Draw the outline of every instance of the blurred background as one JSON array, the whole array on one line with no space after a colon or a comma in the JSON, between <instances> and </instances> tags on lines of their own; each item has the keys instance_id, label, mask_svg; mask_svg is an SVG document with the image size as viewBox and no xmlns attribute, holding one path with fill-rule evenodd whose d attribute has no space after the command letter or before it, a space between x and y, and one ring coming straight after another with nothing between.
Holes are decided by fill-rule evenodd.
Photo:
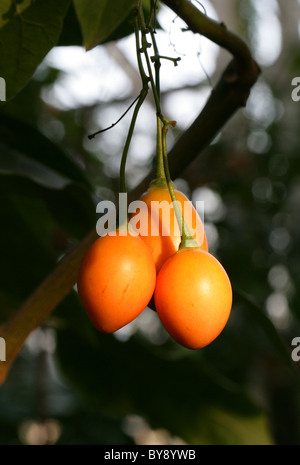
<instances>
[{"instance_id":1,"label":"blurred background","mask_svg":"<svg viewBox=\"0 0 300 465\"><path fill-rule=\"evenodd\" d=\"M292 79L300 75L300 0L202 0L200 7L211 17L224 23L247 42L262 71L245 107L234 116L213 141L174 182L193 202L204 200L204 222L210 250L224 264L235 290L232 314L221 336L209 346L197 352L179 347L164 331L155 312L147 308L135 321L113 335L98 334L91 326L79 302L75 288L40 328L30 335L0 390L0 444L149 444L154 445L185 444L300 444L300 401L299 388L276 341L266 329L265 318L273 324L276 332L286 343L288 357L297 370L297 360L292 360L292 339L300 336L299 282L300 278L300 171L299 102L292 100ZM2 321L23 302L60 259L94 227L97 219L95 205L100 200L115 200L119 185L119 164L130 120L130 113L111 129L89 141L88 135L117 121L139 92L141 85L137 69L133 36L111 41L85 52L73 9L68 14L59 45L48 54L29 83L16 97L0 107L0 124L16 131L16 143L12 146L4 137L0 142L1 245L0 296L0 317ZM158 14L157 41L161 55L182 58L176 68L171 61L163 61L161 72L162 106L166 117L177 121L177 127L170 132L168 142L170 148L197 116L230 58L228 54L204 38L190 33L174 13L162 6ZM155 152L155 108L150 95L139 116L128 158L127 177L129 188L134 188L153 167Z\"/></svg>"}]
</instances>

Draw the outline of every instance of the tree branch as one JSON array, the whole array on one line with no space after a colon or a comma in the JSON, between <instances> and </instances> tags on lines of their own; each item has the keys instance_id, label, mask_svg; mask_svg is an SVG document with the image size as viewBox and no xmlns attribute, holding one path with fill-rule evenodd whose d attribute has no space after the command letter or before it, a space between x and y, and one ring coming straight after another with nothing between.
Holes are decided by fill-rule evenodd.
<instances>
[{"instance_id":1,"label":"tree branch","mask_svg":"<svg viewBox=\"0 0 300 465\"><path fill-rule=\"evenodd\" d=\"M241 66L247 68L253 60L248 46L240 37L229 31L223 22L219 23L212 19L202 12L189 0L162 0L162 2L175 12L187 25L192 32L200 34L207 38L229 52L239 62Z\"/></svg>"},{"instance_id":2,"label":"tree branch","mask_svg":"<svg viewBox=\"0 0 300 465\"><path fill-rule=\"evenodd\" d=\"M233 59L225 70L203 109L189 129L185 131L171 150L169 154L169 165L172 178L176 178L203 150L218 133L229 119L234 115L237 110L245 105L251 89L259 75L259 68L253 59L247 46L240 38L229 32L223 24L219 24L209 18L202 13L188 0L164 0L162 1L183 19L194 33L200 33L227 50L233 55ZM71 292L77 279L78 267L87 249L97 238L96 230L92 230L86 237L70 254L63 259L46 279L32 294L9 320L0 327L0 336L6 340L7 352L6 362L0 363L0 384L4 382L14 360L29 334L43 322L63 299ZM129 202L139 197L148 187L154 176L154 172L148 175L129 195Z\"/></svg>"}]
</instances>

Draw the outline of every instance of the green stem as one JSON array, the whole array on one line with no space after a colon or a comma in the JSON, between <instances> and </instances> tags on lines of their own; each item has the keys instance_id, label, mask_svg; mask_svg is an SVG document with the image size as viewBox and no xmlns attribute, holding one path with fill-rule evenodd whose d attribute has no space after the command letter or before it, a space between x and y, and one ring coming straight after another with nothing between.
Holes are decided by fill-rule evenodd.
<instances>
[{"instance_id":1,"label":"green stem","mask_svg":"<svg viewBox=\"0 0 300 465\"><path fill-rule=\"evenodd\" d=\"M142 35L142 46L141 50L144 54L145 59L147 68L149 74L149 78L155 103L157 114L161 116L161 108L159 90L159 80L157 80L158 88L156 86L155 79L154 81L152 70L151 61L148 52L148 48L152 45L147 42L146 35L149 31L145 24L144 16L142 7L140 5L139 12L139 17L140 27ZM156 67L156 77L158 78L160 62ZM153 41L153 32L151 35ZM152 43L155 44L155 41Z\"/></svg>"},{"instance_id":2,"label":"green stem","mask_svg":"<svg viewBox=\"0 0 300 465\"><path fill-rule=\"evenodd\" d=\"M146 34L150 33L155 56L158 56L158 48L156 43L152 26L155 16L156 1L151 0L151 6L150 19L146 28L141 2L139 6L138 20L142 36L142 47L139 54L139 70L143 80L145 75L145 74L141 59L140 53L144 54L149 75L148 81L150 81L154 97L157 115L157 133L156 156L156 178L152 184L163 186L166 186L166 179L164 169L162 138L162 125L160 99L160 68L161 64L159 58L155 60L154 64L155 74L155 78L153 78L151 63L148 54L147 50L150 45L146 39Z\"/></svg>"},{"instance_id":3,"label":"green stem","mask_svg":"<svg viewBox=\"0 0 300 465\"><path fill-rule=\"evenodd\" d=\"M141 107L148 93L148 85L149 79L144 70L141 58L140 51L139 23L137 15L136 14L134 23L135 27L136 53L139 71L142 81L142 86L143 86L134 109L130 125L124 147L121 160L120 167L120 193L127 193L126 178L125 172L128 152L129 148L132 138L138 114Z\"/></svg>"},{"instance_id":4,"label":"green stem","mask_svg":"<svg viewBox=\"0 0 300 465\"><path fill-rule=\"evenodd\" d=\"M153 26L154 22L155 24L156 14L157 4L157 0L150 0L150 14L147 27L148 29L152 30Z\"/></svg>"},{"instance_id":5,"label":"green stem","mask_svg":"<svg viewBox=\"0 0 300 465\"><path fill-rule=\"evenodd\" d=\"M130 125L127 136L122 155L120 166L120 193L127 193L126 179L126 175L125 173L127 157L129 148L132 138L138 114L141 107L146 97L148 92L148 88L142 88L140 95L134 110Z\"/></svg>"},{"instance_id":6,"label":"green stem","mask_svg":"<svg viewBox=\"0 0 300 465\"><path fill-rule=\"evenodd\" d=\"M150 31L154 52L154 57L151 58L151 60L154 64L155 72L155 86L157 94L159 100L160 102L160 73L161 63L157 45L155 38L155 35L152 29Z\"/></svg>"},{"instance_id":7,"label":"green stem","mask_svg":"<svg viewBox=\"0 0 300 465\"><path fill-rule=\"evenodd\" d=\"M178 66L178 61L182 60L181 59L180 57L176 57L176 58L166 56L157 54L155 54L152 58L151 56L151 61L155 63L156 62L161 59L163 59L171 61L174 63L174 66Z\"/></svg>"},{"instance_id":8,"label":"green stem","mask_svg":"<svg viewBox=\"0 0 300 465\"><path fill-rule=\"evenodd\" d=\"M97 131L92 134L88 135L88 137L90 140L97 136L99 134L107 131L111 129L119 123L126 115L135 104L139 98L139 96L138 95L125 111L117 120L117 121L113 123L109 126L103 129Z\"/></svg>"},{"instance_id":9,"label":"green stem","mask_svg":"<svg viewBox=\"0 0 300 465\"><path fill-rule=\"evenodd\" d=\"M179 251L189 248L199 248L198 242L193 238L185 221L180 207L178 203L173 185L170 174L169 169L167 154L166 141L166 137L168 130L169 125L173 123L172 122L165 120L163 125L162 132L163 157L164 163L164 170L167 184L173 205L180 230L182 239L180 244Z\"/></svg>"},{"instance_id":10,"label":"green stem","mask_svg":"<svg viewBox=\"0 0 300 465\"><path fill-rule=\"evenodd\" d=\"M157 185L159 184L164 185L166 182L166 178L164 166L163 148L162 135L162 123L161 119L158 115L157 118L157 134L156 155L156 175L155 184Z\"/></svg>"},{"instance_id":11,"label":"green stem","mask_svg":"<svg viewBox=\"0 0 300 465\"><path fill-rule=\"evenodd\" d=\"M156 176L155 183L156 185L165 186L166 184L166 179L164 167L163 153L162 132L162 122L161 117L157 115L157 136L156 159ZM149 21L149 27L155 56L158 57L154 62L155 76L155 86L157 95L160 102L160 71L161 63L159 57L158 49L153 29L150 26L151 23ZM151 0L151 13L152 21L154 21L155 15L155 9L156 5L154 0ZM157 114L160 110L160 105L157 109Z\"/></svg>"},{"instance_id":12,"label":"green stem","mask_svg":"<svg viewBox=\"0 0 300 465\"><path fill-rule=\"evenodd\" d=\"M198 242L194 240L187 226L177 200L170 175L169 171L166 144L166 135L168 131L169 125L175 126L175 122L168 121L163 115L161 110L160 95L160 58L167 58L165 57L160 57L153 29L149 23L146 29L141 2L139 8L139 18L142 36L142 51L145 57L157 113L157 151L156 162L157 160L155 185L167 185L175 211L176 216L181 233L181 242L179 250L187 248L199 248ZM150 45L146 39L146 34L150 31L154 53L152 59L155 69L155 81L152 72L151 62L147 50ZM152 9L151 18L155 17L154 12L155 3L151 2ZM177 60L173 62L177 64Z\"/></svg>"}]
</instances>

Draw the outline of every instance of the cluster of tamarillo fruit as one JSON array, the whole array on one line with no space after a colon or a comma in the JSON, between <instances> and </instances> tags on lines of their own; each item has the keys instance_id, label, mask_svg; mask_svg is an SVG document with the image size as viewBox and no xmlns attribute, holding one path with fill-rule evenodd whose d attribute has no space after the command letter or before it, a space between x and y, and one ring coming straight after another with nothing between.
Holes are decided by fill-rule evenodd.
<instances>
[{"instance_id":1,"label":"cluster of tamarillo fruit","mask_svg":"<svg viewBox=\"0 0 300 465\"><path fill-rule=\"evenodd\" d=\"M153 183L141 198L147 207L142 214L147 216L144 223L146 230L135 231L128 222L110 233L97 239L87 251L81 263L77 281L79 297L86 312L95 328L104 333L112 333L133 321L147 306L155 310L164 328L177 343L189 349L199 349L211 343L223 330L228 320L232 305L232 288L228 275L216 257L210 253L203 223L195 207L181 191L174 189L180 212L186 211L186 205L190 210L187 220L187 227L195 225L192 245L183 244L180 228L176 229L174 219L175 211L168 187ZM160 205L159 211L154 205Z\"/></svg>"}]
</instances>

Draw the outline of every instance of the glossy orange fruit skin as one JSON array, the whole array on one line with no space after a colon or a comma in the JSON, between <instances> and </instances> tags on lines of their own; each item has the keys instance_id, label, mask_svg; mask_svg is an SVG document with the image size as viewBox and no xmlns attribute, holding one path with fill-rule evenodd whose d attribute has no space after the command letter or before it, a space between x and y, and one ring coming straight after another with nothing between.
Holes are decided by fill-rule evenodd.
<instances>
[{"instance_id":1,"label":"glossy orange fruit skin","mask_svg":"<svg viewBox=\"0 0 300 465\"><path fill-rule=\"evenodd\" d=\"M141 220L141 225L139 224L140 236L150 249L154 260L157 272L159 271L166 260L171 256L178 251L181 241L180 231L169 192L168 187L151 187L139 198L147 205L147 210L138 213ZM176 198L183 213L190 232L194 231L193 237L196 239L201 249L208 251L208 245L203 223L195 208L186 195L175 189ZM158 205L158 202L163 202L161 209ZM147 216L147 221L143 221L143 216ZM131 215L131 219L136 215Z\"/></svg>"},{"instance_id":2,"label":"glossy orange fruit skin","mask_svg":"<svg viewBox=\"0 0 300 465\"><path fill-rule=\"evenodd\" d=\"M151 253L141 238L128 232L123 236L118 232L114 235L107 235L97 239L87 252L82 261L78 274L77 287L80 300L87 314L95 328L104 333L112 333L134 320L146 307L154 291L156 279L156 271Z\"/></svg>"},{"instance_id":3,"label":"glossy orange fruit skin","mask_svg":"<svg viewBox=\"0 0 300 465\"><path fill-rule=\"evenodd\" d=\"M177 253L167 260L158 274L154 296L157 313L164 327L174 340L183 346L190 349L199 349L211 343L223 330L231 313L232 301L232 287L228 276L223 267L215 257L209 253L198 249L186 249Z\"/></svg>"}]
</instances>

